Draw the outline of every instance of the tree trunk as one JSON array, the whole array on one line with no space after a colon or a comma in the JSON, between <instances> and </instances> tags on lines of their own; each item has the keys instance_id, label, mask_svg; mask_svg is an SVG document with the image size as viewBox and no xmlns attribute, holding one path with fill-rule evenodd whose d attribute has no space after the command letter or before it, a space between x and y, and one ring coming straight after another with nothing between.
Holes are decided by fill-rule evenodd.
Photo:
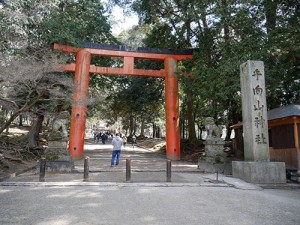
<instances>
[{"instance_id":1,"label":"tree trunk","mask_svg":"<svg viewBox=\"0 0 300 225\"><path fill-rule=\"evenodd\" d=\"M36 119L33 123L29 132L27 135L27 139L28 143L27 146L31 149L39 149L41 148L40 143L40 137L39 135L42 130L42 126L44 118L44 111L46 111L42 108L41 108L37 110L36 115Z\"/></svg>"},{"instance_id":2,"label":"tree trunk","mask_svg":"<svg viewBox=\"0 0 300 225\"><path fill-rule=\"evenodd\" d=\"M46 122L45 126L48 127L49 127L50 122L50 118L48 117L46 121Z\"/></svg>"},{"instance_id":3,"label":"tree trunk","mask_svg":"<svg viewBox=\"0 0 300 225\"><path fill-rule=\"evenodd\" d=\"M210 28L209 28L206 16L206 10L202 4L201 6L201 20L203 24L204 30L204 34L203 40L206 40L205 46L205 50L207 57L208 67L212 67L212 57L213 59L212 55L213 55L211 51L212 51L213 42L213 38L210 32Z\"/></svg>"},{"instance_id":4,"label":"tree trunk","mask_svg":"<svg viewBox=\"0 0 300 225\"><path fill-rule=\"evenodd\" d=\"M266 16L266 23L267 33L270 35L275 28L276 26L276 13L278 5L278 0L265 0L264 3L265 12Z\"/></svg>"},{"instance_id":5,"label":"tree trunk","mask_svg":"<svg viewBox=\"0 0 300 225\"><path fill-rule=\"evenodd\" d=\"M274 31L276 27L276 13L278 5L278 0L264 0L264 7L266 19L266 27L268 38L268 44L270 48L274 43L273 44ZM269 72L270 71L274 70L276 63L277 56L275 55L270 54L268 62L265 63L268 65ZM274 108L278 107L277 102L278 101L268 101L268 104L270 108Z\"/></svg>"},{"instance_id":6,"label":"tree trunk","mask_svg":"<svg viewBox=\"0 0 300 225\"><path fill-rule=\"evenodd\" d=\"M0 134L6 129L7 129L14 120L15 119L17 118L22 111L22 109L18 110L15 112L11 114L10 118L6 121L2 127L0 127Z\"/></svg>"},{"instance_id":7,"label":"tree trunk","mask_svg":"<svg viewBox=\"0 0 300 225\"><path fill-rule=\"evenodd\" d=\"M23 116L21 115L19 115L19 126L23 126L23 122L22 124L23 120Z\"/></svg>"},{"instance_id":8,"label":"tree trunk","mask_svg":"<svg viewBox=\"0 0 300 225\"><path fill-rule=\"evenodd\" d=\"M161 138L161 131L159 126L156 126L156 131L157 129L156 134L156 138Z\"/></svg>"},{"instance_id":9,"label":"tree trunk","mask_svg":"<svg viewBox=\"0 0 300 225\"><path fill-rule=\"evenodd\" d=\"M143 120L142 120L141 125L141 131L140 136L142 137L146 136L144 134L145 125L145 121Z\"/></svg>"},{"instance_id":10,"label":"tree trunk","mask_svg":"<svg viewBox=\"0 0 300 225\"><path fill-rule=\"evenodd\" d=\"M24 107L22 107L13 113L11 115L9 120L7 120L5 124L1 127L0 128L0 135L6 128L7 130L9 126L14 120L15 119L20 115L20 113L24 112L32 108L39 100L39 98L36 98L35 100L31 102L31 103L30 105L27 101L23 106Z\"/></svg>"},{"instance_id":11,"label":"tree trunk","mask_svg":"<svg viewBox=\"0 0 300 225\"><path fill-rule=\"evenodd\" d=\"M189 134L188 141L191 143L195 142L197 140L195 127L194 114L193 98L193 95L188 89L187 94L187 110L188 128L188 132Z\"/></svg>"},{"instance_id":12,"label":"tree trunk","mask_svg":"<svg viewBox=\"0 0 300 225\"><path fill-rule=\"evenodd\" d=\"M227 1L228 0L222 0L221 3L223 8L224 16L223 14L224 20L224 37L225 41L228 41L229 39L229 32L228 17L229 17L228 15L228 11L227 6L228 8Z\"/></svg>"},{"instance_id":13,"label":"tree trunk","mask_svg":"<svg viewBox=\"0 0 300 225\"><path fill-rule=\"evenodd\" d=\"M183 126L183 120L180 115L179 125L180 129L180 138L183 139L184 139Z\"/></svg>"},{"instance_id":14,"label":"tree trunk","mask_svg":"<svg viewBox=\"0 0 300 225\"><path fill-rule=\"evenodd\" d=\"M133 135L137 136L136 133L137 127L136 118L133 118Z\"/></svg>"},{"instance_id":15,"label":"tree trunk","mask_svg":"<svg viewBox=\"0 0 300 225\"><path fill-rule=\"evenodd\" d=\"M160 138L161 136L161 130L159 126L157 126L154 122L153 124L153 138Z\"/></svg>"},{"instance_id":16,"label":"tree trunk","mask_svg":"<svg viewBox=\"0 0 300 225\"><path fill-rule=\"evenodd\" d=\"M134 131L134 125L133 116L131 115L129 119L130 120L129 123L129 135L132 136Z\"/></svg>"},{"instance_id":17,"label":"tree trunk","mask_svg":"<svg viewBox=\"0 0 300 225\"><path fill-rule=\"evenodd\" d=\"M201 125L197 124L199 133L199 135L198 139L201 140L202 140L202 134L203 130Z\"/></svg>"},{"instance_id":18,"label":"tree trunk","mask_svg":"<svg viewBox=\"0 0 300 225\"><path fill-rule=\"evenodd\" d=\"M156 132L156 126L154 122L152 127L153 131L152 137L155 138Z\"/></svg>"}]
</instances>

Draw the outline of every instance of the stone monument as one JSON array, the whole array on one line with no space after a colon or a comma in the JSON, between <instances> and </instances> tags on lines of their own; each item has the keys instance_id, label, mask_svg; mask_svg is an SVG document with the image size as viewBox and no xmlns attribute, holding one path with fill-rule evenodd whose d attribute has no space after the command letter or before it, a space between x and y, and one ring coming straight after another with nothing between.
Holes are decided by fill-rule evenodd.
<instances>
[{"instance_id":1,"label":"stone monument","mask_svg":"<svg viewBox=\"0 0 300 225\"><path fill-rule=\"evenodd\" d=\"M222 173L231 173L229 172L227 164L228 164L227 155L224 151L224 146L225 142L221 137L222 131L222 127L216 125L213 117L207 117L204 121L205 128L207 132L207 137L205 143L204 141L205 147L205 157L200 157L198 163L198 169L203 172L209 173L213 173L217 172Z\"/></svg>"},{"instance_id":2,"label":"stone monument","mask_svg":"<svg viewBox=\"0 0 300 225\"><path fill-rule=\"evenodd\" d=\"M250 60L240 66L240 73L242 102L243 123L244 143L244 157L245 161L236 161L232 162L232 172L234 177L240 178L248 182L255 183L286 183L285 163L281 162L270 162L269 150L268 129L266 96L264 66L263 61L250 61Z\"/></svg>"},{"instance_id":3,"label":"stone monument","mask_svg":"<svg viewBox=\"0 0 300 225\"><path fill-rule=\"evenodd\" d=\"M69 153L68 146L68 128L70 115L68 111L62 111L57 115L53 121L51 130L49 134L48 141L48 147L45 154L46 160L46 170L53 172L71 172L74 167L74 163ZM39 168L39 165L36 167Z\"/></svg>"}]
</instances>

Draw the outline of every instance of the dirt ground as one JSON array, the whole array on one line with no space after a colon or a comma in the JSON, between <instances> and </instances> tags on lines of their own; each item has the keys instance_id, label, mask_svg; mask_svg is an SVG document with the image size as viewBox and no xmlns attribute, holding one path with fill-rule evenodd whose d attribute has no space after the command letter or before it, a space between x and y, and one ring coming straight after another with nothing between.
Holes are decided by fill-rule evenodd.
<instances>
[{"instance_id":1,"label":"dirt ground","mask_svg":"<svg viewBox=\"0 0 300 225\"><path fill-rule=\"evenodd\" d=\"M4 180L12 176L16 176L17 175L25 170L28 170L32 168L36 165L36 160L32 154L23 147L24 143L22 140L25 135L28 131L28 127L23 127L21 128L15 127L9 129L9 132L6 132L0 135L0 181Z\"/></svg>"}]
</instances>

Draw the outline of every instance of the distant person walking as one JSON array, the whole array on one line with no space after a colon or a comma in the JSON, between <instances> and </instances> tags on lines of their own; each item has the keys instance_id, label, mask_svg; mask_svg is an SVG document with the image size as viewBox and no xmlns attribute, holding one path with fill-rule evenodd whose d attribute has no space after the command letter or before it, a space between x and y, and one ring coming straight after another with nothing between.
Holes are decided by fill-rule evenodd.
<instances>
[{"instance_id":1,"label":"distant person walking","mask_svg":"<svg viewBox=\"0 0 300 225\"><path fill-rule=\"evenodd\" d=\"M124 148L127 142L127 138L125 134L123 138L123 142Z\"/></svg>"},{"instance_id":2,"label":"distant person walking","mask_svg":"<svg viewBox=\"0 0 300 225\"><path fill-rule=\"evenodd\" d=\"M101 137L102 143L103 144L105 144L107 140L107 137L105 133L103 133Z\"/></svg>"},{"instance_id":3,"label":"distant person walking","mask_svg":"<svg viewBox=\"0 0 300 225\"><path fill-rule=\"evenodd\" d=\"M99 134L98 130L94 130L94 143L98 143L99 142L99 138L100 132Z\"/></svg>"},{"instance_id":4,"label":"distant person walking","mask_svg":"<svg viewBox=\"0 0 300 225\"><path fill-rule=\"evenodd\" d=\"M132 137L132 146L134 149L134 145L136 144L136 136L134 134Z\"/></svg>"},{"instance_id":5,"label":"distant person walking","mask_svg":"<svg viewBox=\"0 0 300 225\"><path fill-rule=\"evenodd\" d=\"M120 134L115 134L117 135L113 138L112 143L113 147L111 163L111 167L115 166L114 165L115 158L116 158L116 163L115 165L118 166L120 158L121 150L123 144L123 140L122 139L119 135Z\"/></svg>"}]
</instances>

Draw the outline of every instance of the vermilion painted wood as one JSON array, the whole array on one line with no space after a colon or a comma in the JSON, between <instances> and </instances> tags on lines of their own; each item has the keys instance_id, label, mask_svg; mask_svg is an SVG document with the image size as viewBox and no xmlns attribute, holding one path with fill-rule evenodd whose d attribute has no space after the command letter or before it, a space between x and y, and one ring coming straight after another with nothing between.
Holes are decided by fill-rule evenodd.
<instances>
[{"instance_id":1,"label":"vermilion painted wood","mask_svg":"<svg viewBox=\"0 0 300 225\"><path fill-rule=\"evenodd\" d=\"M88 93L89 77L89 73L91 57L90 53L84 49L81 50L76 53L76 64L74 84L73 93L73 101L71 117L70 135L69 142L69 150L72 157L77 158L81 158L83 154L84 148L84 142L86 119L86 114Z\"/></svg>"},{"instance_id":2,"label":"vermilion painted wood","mask_svg":"<svg viewBox=\"0 0 300 225\"><path fill-rule=\"evenodd\" d=\"M124 68L119 68L101 67L93 65L90 65L90 69L89 72L91 73L102 74L121 75L143 76L158 77L164 77L165 75L165 71L163 70L148 70L138 69L134 69L131 71L125 71ZM76 63L72 63L71 64L65 65L61 65L60 68L62 70L70 72L75 72Z\"/></svg>"},{"instance_id":3,"label":"vermilion painted wood","mask_svg":"<svg viewBox=\"0 0 300 225\"><path fill-rule=\"evenodd\" d=\"M88 51L93 55L103 56L112 57L121 57L119 58L127 57L131 57L143 59L158 60L163 60L167 58L173 58L179 61L179 60L188 59L192 59L192 55L182 55L164 54L146 53L130 52L122 51L106 50L98 49L94 49L84 48ZM56 50L60 50L63 52L71 53L75 53L82 49L73 47L70 46L54 44L54 49Z\"/></svg>"},{"instance_id":4,"label":"vermilion painted wood","mask_svg":"<svg viewBox=\"0 0 300 225\"><path fill-rule=\"evenodd\" d=\"M173 160L180 160L180 144L179 123L179 117L178 113L179 109L178 92L178 81L175 75L176 70L177 66L177 61L173 58L166 58L164 62L165 72L165 101L166 123L166 140L167 158Z\"/></svg>"},{"instance_id":5,"label":"vermilion painted wood","mask_svg":"<svg viewBox=\"0 0 300 225\"><path fill-rule=\"evenodd\" d=\"M178 60L191 59L193 55L180 55L162 54L144 53L108 50L84 48L82 49L64 45L54 44L54 49L69 53L76 53L76 64L63 65L61 69L68 71L75 72L75 84L73 92L73 102L71 118L70 139L69 147L70 153L74 158L81 158L84 150L84 141L86 117L89 77L90 73L125 75L142 76L165 77L166 115L166 150L168 159L176 160L180 160L180 146L179 123L178 108L179 110L178 95L178 82L175 74ZM124 64L123 68L115 68L101 67L90 65L91 57L93 55L112 57L122 57L124 60ZM150 70L134 69L134 58L138 58L154 60L164 60L165 70Z\"/></svg>"}]
</instances>

